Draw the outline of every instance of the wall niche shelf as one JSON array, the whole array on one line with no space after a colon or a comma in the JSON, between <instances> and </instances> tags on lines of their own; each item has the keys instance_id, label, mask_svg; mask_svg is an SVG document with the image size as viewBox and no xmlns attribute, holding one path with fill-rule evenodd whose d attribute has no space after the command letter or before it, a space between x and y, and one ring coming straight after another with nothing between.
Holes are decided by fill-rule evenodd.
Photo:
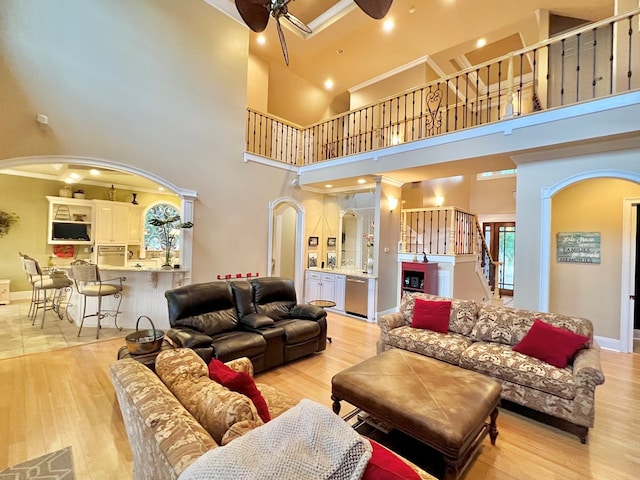
<instances>
[{"instance_id":1,"label":"wall niche shelf","mask_svg":"<svg viewBox=\"0 0 640 480\"><path fill-rule=\"evenodd\" d=\"M401 289L401 296L406 292L418 292L438 295L438 264L427 262L402 262Z\"/></svg>"}]
</instances>

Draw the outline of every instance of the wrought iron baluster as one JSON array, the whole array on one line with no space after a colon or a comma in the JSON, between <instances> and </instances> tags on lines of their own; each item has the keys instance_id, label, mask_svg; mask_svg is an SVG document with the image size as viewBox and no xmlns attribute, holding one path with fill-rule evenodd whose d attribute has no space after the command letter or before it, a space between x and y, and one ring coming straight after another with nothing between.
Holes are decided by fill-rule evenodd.
<instances>
[{"instance_id":1,"label":"wrought iron baluster","mask_svg":"<svg viewBox=\"0 0 640 480\"><path fill-rule=\"evenodd\" d=\"M458 103L457 98L458 100L459 86L459 75L456 76L455 94L456 92L455 99L455 107L454 116L455 114L454 121L454 131L457 131L458 127Z\"/></svg>"},{"instance_id":2,"label":"wrought iron baluster","mask_svg":"<svg viewBox=\"0 0 640 480\"><path fill-rule=\"evenodd\" d=\"M419 214L417 211L416 215L415 240L415 250L416 254L418 250L418 240L419 234L418 236L419 228Z\"/></svg>"},{"instance_id":3,"label":"wrought iron baluster","mask_svg":"<svg viewBox=\"0 0 640 480\"><path fill-rule=\"evenodd\" d=\"M609 95L613 94L613 58L614 60L613 51L613 37L614 25L611 21L610 36L609 42L611 45L611 49L609 53Z\"/></svg>"},{"instance_id":4,"label":"wrought iron baluster","mask_svg":"<svg viewBox=\"0 0 640 480\"><path fill-rule=\"evenodd\" d=\"M565 47L566 39L563 38L561 41L562 50L561 48L561 78L560 87L561 85L560 94L560 105L564 105L564 89L565 67Z\"/></svg>"},{"instance_id":5,"label":"wrought iron baluster","mask_svg":"<svg viewBox=\"0 0 640 480\"><path fill-rule=\"evenodd\" d=\"M523 84L523 75L524 59L524 55L522 52L520 55L520 64L519 77L518 100L518 109L517 113L519 116L522 112L522 106Z\"/></svg>"},{"instance_id":6,"label":"wrought iron baluster","mask_svg":"<svg viewBox=\"0 0 640 480\"><path fill-rule=\"evenodd\" d=\"M632 68L631 69L632 61L632 37L633 33L632 20L632 16L629 16L628 19L629 24L628 29L628 58L627 81L627 91L631 90Z\"/></svg>"},{"instance_id":7,"label":"wrought iron baluster","mask_svg":"<svg viewBox=\"0 0 640 480\"><path fill-rule=\"evenodd\" d=\"M480 75L479 74L480 70L476 68L476 74L475 72L476 80L476 98L475 105L476 103L475 118L475 125L479 125L481 122L481 117L479 120L479 113L481 116L481 112L479 108L479 95L480 97L479 88L479 79Z\"/></svg>"},{"instance_id":8,"label":"wrought iron baluster","mask_svg":"<svg viewBox=\"0 0 640 480\"><path fill-rule=\"evenodd\" d=\"M578 102L579 100L580 72L580 43L581 35L579 32L576 36L576 96L575 101Z\"/></svg>"},{"instance_id":9,"label":"wrought iron baluster","mask_svg":"<svg viewBox=\"0 0 640 480\"><path fill-rule=\"evenodd\" d=\"M449 85L449 81L447 78L446 83L446 99L445 103L446 113L446 132L449 132L449 91L450 89Z\"/></svg>"},{"instance_id":10,"label":"wrought iron baluster","mask_svg":"<svg viewBox=\"0 0 640 480\"><path fill-rule=\"evenodd\" d=\"M502 61L498 61L498 78L497 99L498 103L497 108L497 120L501 120L501 95L502 91L501 86L502 65Z\"/></svg>"},{"instance_id":11,"label":"wrought iron baluster","mask_svg":"<svg viewBox=\"0 0 640 480\"><path fill-rule=\"evenodd\" d=\"M447 254L448 250L447 251L448 237L448 211L446 208L444 211L444 249L443 254Z\"/></svg>"},{"instance_id":12,"label":"wrought iron baluster","mask_svg":"<svg viewBox=\"0 0 640 480\"><path fill-rule=\"evenodd\" d=\"M489 123L491 118L491 103L490 90L489 86L491 85L490 78L490 72L491 66L487 64L487 91L486 95L487 99L487 106L486 123Z\"/></svg>"},{"instance_id":13,"label":"wrought iron baluster","mask_svg":"<svg viewBox=\"0 0 640 480\"><path fill-rule=\"evenodd\" d=\"M592 46L593 54L592 61L593 65L592 70L592 98L595 98L596 94L596 90L597 80L596 76L597 74L597 54L596 56L597 50L597 27L592 30L593 39Z\"/></svg>"}]
</instances>

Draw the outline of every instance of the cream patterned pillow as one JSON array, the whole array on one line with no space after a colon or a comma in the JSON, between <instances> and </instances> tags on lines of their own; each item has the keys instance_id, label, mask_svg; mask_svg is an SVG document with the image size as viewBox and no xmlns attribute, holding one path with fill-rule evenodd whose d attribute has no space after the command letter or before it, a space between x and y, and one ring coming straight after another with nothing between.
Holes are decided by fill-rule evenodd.
<instances>
[{"instance_id":1,"label":"cream patterned pillow","mask_svg":"<svg viewBox=\"0 0 640 480\"><path fill-rule=\"evenodd\" d=\"M449 331L463 335L469 335L473 328L477 320L477 306L474 301L443 297L424 293L405 293L401 300L400 310L404 315L406 324L410 325L412 320L416 297L428 301L451 301L451 307L449 323Z\"/></svg>"},{"instance_id":2,"label":"cream patterned pillow","mask_svg":"<svg viewBox=\"0 0 640 480\"><path fill-rule=\"evenodd\" d=\"M241 422L254 428L263 424L262 420L250 399L243 395L229 390L225 387L209 379L207 365L192 349L180 349L166 350L160 353L156 360L156 372L160 378L183 405L208 432L218 444L223 445L223 438L229 429L236 424Z\"/></svg>"}]
</instances>

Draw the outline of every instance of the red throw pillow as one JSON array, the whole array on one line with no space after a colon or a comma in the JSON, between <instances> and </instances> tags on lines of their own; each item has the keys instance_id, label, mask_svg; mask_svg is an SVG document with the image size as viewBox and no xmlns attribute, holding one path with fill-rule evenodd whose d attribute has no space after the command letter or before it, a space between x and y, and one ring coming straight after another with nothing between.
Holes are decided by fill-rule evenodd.
<instances>
[{"instance_id":1,"label":"red throw pillow","mask_svg":"<svg viewBox=\"0 0 640 480\"><path fill-rule=\"evenodd\" d=\"M210 378L224 386L230 390L240 393L248 397L253 403L261 419L266 423L271 419L267 404L261 393L255 384L254 380L250 375L245 372L238 372L232 369L217 359L212 359L209 365L209 374Z\"/></svg>"},{"instance_id":2,"label":"red throw pillow","mask_svg":"<svg viewBox=\"0 0 640 480\"><path fill-rule=\"evenodd\" d=\"M556 327L546 323L539 319L536 319L530 330L518 344L513 347L514 351L536 358L559 368L564 368L578 350L582 348L590 340L589 337L577 334L565 329Z\"/></svg>"},{"instance_id":3,"label":"red throw pillow","mask_svg":"<svg viewBox=\"0 0 640 480\"><path fill-rule=\"evenodd\" d=\"M411 325L411 327L423 329L428 329L436 332L447 333L449 328L449 320L451 305L451 301L429 301L416 298Z\"/></svg>"},{"instance_id":4,"label":"red throw pillow","mask_svg":"<svg viewBox=\"0 0 640 480\"><path fill-rule=\"evenodd\" d=\"M372 456L367 465L361 480L420 480L420 476L407 464L398 457L397 455L373 440L369 439L373 449Z\"/></svg>"}]
</instances>

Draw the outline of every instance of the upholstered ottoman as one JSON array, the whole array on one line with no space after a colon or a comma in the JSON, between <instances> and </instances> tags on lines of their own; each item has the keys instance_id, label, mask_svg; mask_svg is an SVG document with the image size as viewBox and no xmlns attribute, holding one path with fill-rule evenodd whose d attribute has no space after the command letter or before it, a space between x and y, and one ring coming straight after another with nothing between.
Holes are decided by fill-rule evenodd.
<instances>
[{"instance_id":1,"label":"upholstered ottoman","mask_svg":"<svg viewBox=\"0 0 640 480\"><path fill-rule=\"evenodd\" d=\"M495 444L498 433L496 424L501 388L499 383L483 375L405 350L391 349L336 374L332 380L333 411L338 414L340 410L340 401L344 400L374 417L435 449L443 455L446 465L445 479L456 479L464 469L486 435L490 435L491 443Z\"/></svg>"}]
</instances>

